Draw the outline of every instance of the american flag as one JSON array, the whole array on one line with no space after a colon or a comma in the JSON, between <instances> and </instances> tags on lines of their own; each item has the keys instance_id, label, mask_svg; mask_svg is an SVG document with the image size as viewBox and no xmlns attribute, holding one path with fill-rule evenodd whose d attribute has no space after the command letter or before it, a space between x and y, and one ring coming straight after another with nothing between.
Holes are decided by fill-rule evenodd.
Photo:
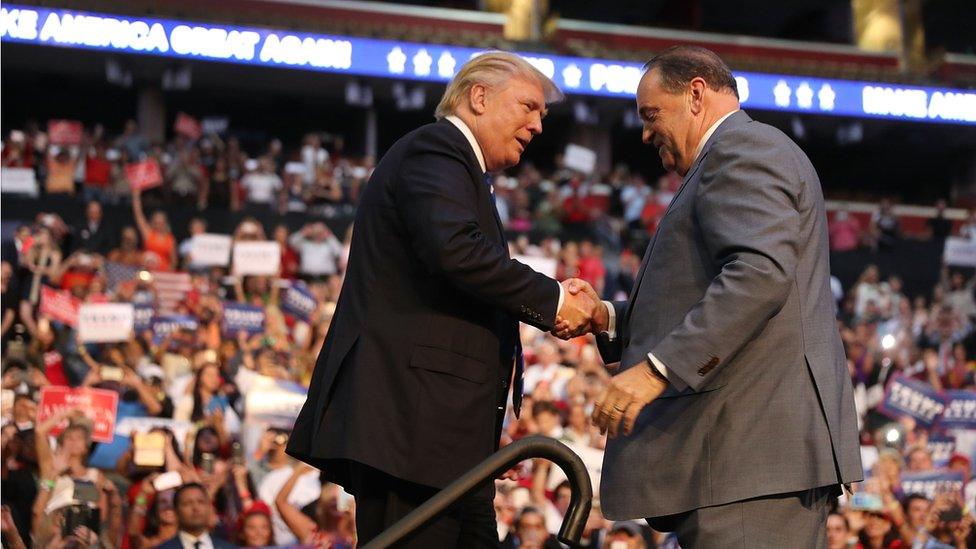
<instances>
[{"instance_id":1,"label":"american flag","mask_svg":"<svg viewBox=\"0 0 976 549\"><path fill-rule=\"evenodd\" d=\"M176 313L179 304L185 299L187 294L192 289L191 277L189 273L183 272L165 272L155 271L151 273L154 286L156 291L157 305L157 313L163 315Z\"/></svg>"},{"instance_id":2,"label":"american flag","mask_svg":"<svg viewBox=\"0 0 976 549\"><path fill-rule=\"evenodd\" d=\"M136 267L114 262L106 262L105 267L108 289L113 290L121 283L126 281L135 279L140 269Z\"/></svg>"}]
</instances>

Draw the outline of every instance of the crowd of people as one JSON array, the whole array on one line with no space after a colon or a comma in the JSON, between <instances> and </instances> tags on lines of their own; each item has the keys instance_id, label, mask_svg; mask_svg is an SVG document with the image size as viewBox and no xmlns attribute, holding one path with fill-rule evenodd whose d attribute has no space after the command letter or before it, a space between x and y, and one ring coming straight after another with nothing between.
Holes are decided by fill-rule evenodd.
<instances>
[{"instance_id":1,"label":"crowd of people","mask_svg":"<svg viewBox=\"0 0 976 549\"><path fill-rule=\"evenodd\" d=\"M333 233L331 221L354 210L360 187L368 180L373 159L346 158L334 143L330 151L313 132L292 150L276 139L247 152L233 136L174 137L167 143L149 143L132 121L115 137L96 125L76 145L52 145L37 127L11 132L3 144L3 167L34 169L43 195L74 195L85 221L72 224L47 209L3 236L2 277L3 334L2 527L4 546L151 548L173 539L245 546L355 547L355 499L283 452L289 436L288 412L267 413L267 404L252 396L289 402L307 386L341 289L351 232ZM971 430L932 427L885 409L886 388L896 377L913 379L939 392L976 390L975 309L972 274L943 267L942 279L929 295L905 296L897 275L869 267L851 288L836 288L838 326L856 391L867 479L842 497L827 522L830 548L973 547L976 480L970 480L976 440ZM550 174L527 163L492 182L499 215L510 236L510 253L560 280L576 276L591 283L606 299L627 297L643 254L681 181L672 175L651 183L623 165L598 179L565 168L558 157ZM508 410L502 445L536 433L562 440L581 456L598 491L605 438L589 421L592 405L610 377L590 336L563 341L524 325L525 397L519 419ZM531 460L496 482L495 506L499 539L508 548L558 547L555 537L571 499L567 477L545 460ZM194 264L194 238L206 234L211 211L240 211L231 242L275 241L281 253L277 275L238 275L228 266ZM75 320L63 314L64 304L132 303L152 317L193 319L166 330L138 328L108 344L84 341ZM584 547L675 547L675 539L637 522L611 522L602 516L598 499L584 528ZM96 418L83 406L40 400L57 387L116 393L115 432L96 443ZM906 490L906 479L942 471L962 473L962 488L926 493ZM155 159L163 175L162 186L133 190L124 166L144 159ZM260 308L265 313L260 331L228 333L225 316L237 304ZM896 229L884 204L866 240L856 235L853 247L879 245ZM172 227L165 208L175 206L196 211L187 227ZM302 213L308 218L305 225L267 224L267 214ZM131 221L105 218L103 204L131 206ZM286 303L292 291L312 297L313 306L300 313ZM849 247L852 228L834 224L830 235Z\"/></svg>"}]
</instances>

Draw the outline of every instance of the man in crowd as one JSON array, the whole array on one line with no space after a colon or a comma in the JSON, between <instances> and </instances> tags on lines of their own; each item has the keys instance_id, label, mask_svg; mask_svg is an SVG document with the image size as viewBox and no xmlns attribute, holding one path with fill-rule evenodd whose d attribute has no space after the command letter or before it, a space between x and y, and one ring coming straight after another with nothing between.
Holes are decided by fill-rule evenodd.
<instances>
[{"instance_id":1,"label":"man in crowd","mask_svg":"<svg viewBox=\"0 0 976 549\"><path fill-rule=\"evenodd\" d=\"M213 510L211 501L204 486L197 483L187 483L177 489L173 497L173 504L177 514L179 529L176 536L159 545L159 549L229 549L235 546L210 534L210 529L213 522Z\"/></svg>"},{"instance_id":2,"label":"man in crowd","mask_svg":"<svg viewBox=\"0 0 976 549\"><path fill-rule=\"evenodd\" d=\"M497 449L514 362L513 400L516 412L521 404L522 356L518 333L518 320L549 330L554 329L557 313L573 329L579 329L601 305L587 294L567 296L559 283L510 258L486 175L516 165L527 145L541 131L547 103L560 98L560 92L549 79L517 55L498 52L480 55L463 66L447 89L435 115L439 120L402 137L387 153L362 192L356 219L347 274L330 330L317 363L306 402L295 425L287 452L317 467L357 498L356 520L360 544L369 541ZM486 547L498 544L491 494L486 489L466 499L403 542L408 547Z\"/></svg>"}]
</instances>

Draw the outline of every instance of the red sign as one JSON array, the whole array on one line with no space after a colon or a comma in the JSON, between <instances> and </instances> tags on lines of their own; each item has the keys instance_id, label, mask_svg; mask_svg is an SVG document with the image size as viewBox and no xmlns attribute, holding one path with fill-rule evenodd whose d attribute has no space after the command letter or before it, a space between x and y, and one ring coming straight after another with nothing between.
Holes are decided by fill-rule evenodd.
<instances>
[{"instance_id":1,"label":"red sign","mask_svg":"<svg viewBox=\"0 0 976 549\"><path fill-rule=\"evenodd\" d=\"M195 118L183 112L179 112L174 123L174 130L178 133L191 139L196 140L200 138L202 134L202 128L200 122Z\"/></svg>"},{"instance_id":2,"label":"red sign","mask_svg":"<svg viewBox=\"0 0 976 549\"><path fill-rule=\"evenodd\" d=\"M92 421L92 439L97 442L109 443L113 441L117 413L118 393L114 391L99 389L62 387L58 386L46 386L41 390L40 403L37 414L37 423L41 423L64 408L83 410L85 416ZM51 434L55 436L59 435L67 427L66 422L52 429Z\"/></svg>"},{"instance_id":3,"label":"red sign","mask_svg":"<svg viewBox=\"0 0 976 549\"><path fill-rule=\"evenodd\" d=\"M40 306L40 314L48 317L49 319L60 322L72 327L77 327L80 302L67 291L54 289L45 285L41 287Z\"/></svg>"},{"instance_id":4,"label":"red sign","mask_svg":"<svg viewBox=\"0 0 976 549\"><path fill-rule=\"evenodd\" d=\"M143 190L161 185L163 181L162 174L158 163L153 159L148 159L143 161L131 164L125 165L125 172L130 184L130 187L134 190L138 189Z\"/></svg>"},{"instance_id":5,"label":"red sign","mask_svg":"<svg viewBox=\"0 0 976 549\"><path fill-rule=\"evenodd\" d=\"M48 123L48 134L50 143L56 145L79 145L82 139L83 127L82 122L71 120L50 120Z\"/></svg>"}]
</instances>

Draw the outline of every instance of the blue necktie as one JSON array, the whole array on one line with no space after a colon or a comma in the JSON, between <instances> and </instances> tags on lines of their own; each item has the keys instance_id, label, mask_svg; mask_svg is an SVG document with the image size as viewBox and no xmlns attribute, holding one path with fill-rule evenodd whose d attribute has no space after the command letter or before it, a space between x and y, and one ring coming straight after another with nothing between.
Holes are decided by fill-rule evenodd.
<instances>
[{"instance_id":1,"label":"blue necktie","mask_svg":"<svg viewBox=\"0 0 976 549\"><path fill-rule=\"evenodd\" d=\"M492 191L492 176L488 173L484 173L484 182L486 186L489 195L494 206L496 203L496 199L495 195Z\"/></svg>"},{"instance_id":2,"label":"blue necktie","mask_svg":"<svg viewBox=\"0 0 976 549\"><path fill-rule=\"evenodd\" d=\"M523 351L518 328L518 324L516 324L514 360L515 360L515 369L512 387L512 400L515 417L518 418L520 414L524 385L523 375L524 371L524 360ZM492 176L488 173L484 173L484 182L492 202L493 206L497 206L496 196L492 191ZM497 220L497 210L495 213ZM498 229L501 230L501 225Z\"/></svg>"}]
</instances>

